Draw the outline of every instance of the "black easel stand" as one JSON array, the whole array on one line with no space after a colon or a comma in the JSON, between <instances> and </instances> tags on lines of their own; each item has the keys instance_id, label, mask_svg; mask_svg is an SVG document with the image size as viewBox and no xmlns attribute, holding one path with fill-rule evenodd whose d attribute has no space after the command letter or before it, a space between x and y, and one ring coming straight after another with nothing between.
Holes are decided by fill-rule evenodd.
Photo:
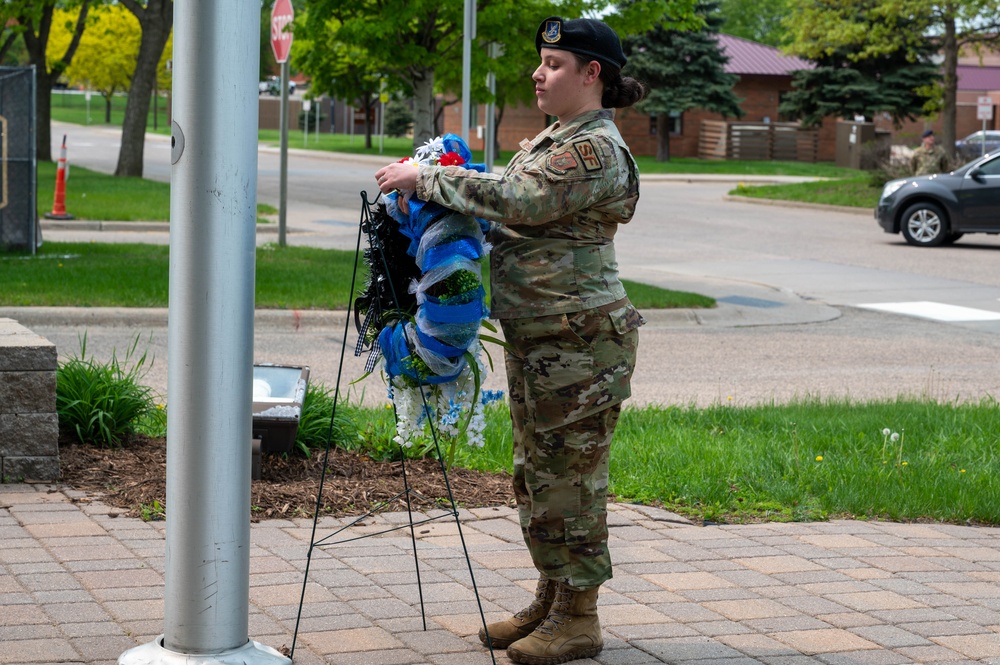
<instances>
[{"instance_id":1,"label":"black easel stand","mask_svg":"<svg viewBox=\"0 0 1000 665\"><path fill-rule=\"evenodd\" d=\"M322 506L323 489L328 467L329 454L333 437L333 426L335 418L351 316L351 302L349 302L330 422L311 535L292 644L289 656L293 658L299 629L313 550L318 547L331 546L380 535L409 527L414 559L418 591L424 631L427 630L426 617L415 534L416 526L452 516L455 521L483 625L486 631L486 620L459 518L459 514L447 474L447 469L432 422L431 433L451 508L444 513L414 522L410 496L425 497L409 486L405 454L400 455L404 488L401 492L326 536L317 539L318 520ZM382 512L399 498L405 498L408 516L408 524L391 527L378 532L355 536L338 537L367 518ZM354 295L361 251L362 231L368 233L373 252L381 257L385 271L389 275L391 268L385 260L383 249L372 233L371 214L372 203L368 201L366 192L361 191L362 207L350 294ZM497 665L493 648L488 646L492 663Z\"/></svg>"}]
</instances>

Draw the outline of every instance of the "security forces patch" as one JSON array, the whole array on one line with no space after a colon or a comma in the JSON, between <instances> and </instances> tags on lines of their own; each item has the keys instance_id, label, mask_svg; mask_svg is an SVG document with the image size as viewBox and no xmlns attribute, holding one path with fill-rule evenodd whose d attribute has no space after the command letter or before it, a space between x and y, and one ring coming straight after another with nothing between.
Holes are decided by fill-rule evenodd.
<instances>
[{"instance_id":1,"label":"security forces patch","mask_svg":"<svg viewBox=\"0 0 1000 665\"><path fill-rule=\"evenodd\" d=\"M571 152L568 150L564 152L550 156L547 160L546 165L549 170L559 175L564 175L571 170L579 166L579 164Z\"/></svg>"},{"instance_id":2,"label":"security forces patch","mask_svg":"<svg viewBox=\"0 0 1000 665\"><path fill-rule=\"evenodd\" d=\"M559 41L561 37L561 21L555 20L550 20L545 22L545 25L541 35L542 39L547 43L555 43Z\"/></svg>"},{"instance_id":3,"label":"security forces patch","mask_svg":"<svg viewBox=\"0 0 1000 665\"><path fill-rule=\"evenodd\" d=\"M594 171L603 169L603 165L597 151L590 139L584 139L573 143L572 146L576 151L586 171Z\"/></svg>"}]
</instances>

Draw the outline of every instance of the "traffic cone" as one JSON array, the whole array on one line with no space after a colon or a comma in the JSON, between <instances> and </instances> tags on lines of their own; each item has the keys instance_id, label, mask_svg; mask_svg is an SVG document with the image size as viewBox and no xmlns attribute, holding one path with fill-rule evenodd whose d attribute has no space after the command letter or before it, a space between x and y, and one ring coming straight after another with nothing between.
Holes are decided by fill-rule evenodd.
<instances>
[{"instance_id":1,"label":"traffic cone","mask_svg":"<svg viewBox=\"0 0 1000 665\"><path fill-rule=\"evenodd\" d=\"M66 135L64 135L57 167L53 211L44 215L46 219L69 220L74 219L74 216L67 213L65 205L65 187L67 176L67 158Z\"/></svg>"}]
</instances>

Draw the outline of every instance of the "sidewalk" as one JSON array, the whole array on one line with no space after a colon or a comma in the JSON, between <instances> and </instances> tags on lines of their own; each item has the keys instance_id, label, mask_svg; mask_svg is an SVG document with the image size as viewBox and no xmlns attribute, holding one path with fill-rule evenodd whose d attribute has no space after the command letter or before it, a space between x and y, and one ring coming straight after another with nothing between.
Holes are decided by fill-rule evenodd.
<instances>
[{"instance_id":1,"label":"sidewalk","mask_svg":"<svg viewBox=\"0 0 1000 665\"><path fill-rule=\"evenodd\" d=\"M599 604L606 644L598 658L573 662L610 665L672 663L696 665L842 665L927 663L957 665L1000 662L1000 529L934 524L900 524L843 521L735 526L694 526L663 510L615 503L609 517L616 577L605 585ZM164 522L144 523L72 491L49 485L0 485L0 663L113 664L124 650L154 640L163 630ZM449 518L420 527L417 538L428 630L423 630L410 540L405 530L314 551L294 661L298 665L470 665L493 662L476 637L480 618L454 520ZM261 521L251 528L250 638L277 649L291 646L311 529L310 519ZM525 605L536 580L512 509L463 510L461 524L488 621ZM405 523L407 515L392 513L367 521L360 529L375 530L383 523ZM496 652L497 663L509 663L505 653ZM324 518L320 532L338 523Z\"/></svg>"}]
</instances>

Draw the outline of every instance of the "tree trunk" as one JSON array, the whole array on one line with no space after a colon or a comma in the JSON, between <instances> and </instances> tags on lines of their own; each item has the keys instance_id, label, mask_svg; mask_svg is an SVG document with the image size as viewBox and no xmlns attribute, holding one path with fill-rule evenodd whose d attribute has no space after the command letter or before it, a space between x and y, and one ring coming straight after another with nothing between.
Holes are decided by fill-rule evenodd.
<instances>
[{"instance_id":1,"label":"tree trunk","mask_svg":"<svg viewBox=\"0 0 1000 665\"><path fill-rule=\"evenodd\" d=\"M40 67L36 64L36 159L40 161L52 161L51 142L51 99L52 89L57 77L50 75L45 71L44 66Z\"/></svg>"},{"instance_id":2,"label":"tree trunk","mask_svg":"<svg viewBox=\"0 0 1000 665\"><path fill-rule=\"evenodd\" d=\"M73 37L63 57L49 70L46 58L46 53L51 24L55 6L51 4L43 5L39 26L35 26L31 19L25 16L18 17L18 22L25 27L23 38L30 62L35 65L36 75L36 159L40 161L51 161L51 95L52 89L59 76L71 63L83 32L90 0L83 0Z\"/></svg>"},{"instance_id":3,"label":"tree trunk","mask_svg":"<svg viewBox=\"0 0 1000 665\"><path fill-rule=\"evenodd\" d=\"M657 138L657 149L656 160L663 162L670 160L670 148L669 143L670 137L669 126L670 128L669 115L665 113L661 113L656 116Z\"/></svg>"},{"instance_id":4,"label":"tree trunk","mask_svg":"<svg viewBox=\"0 0 1000 665\"><path fill-rule=\"evenodd\" d=\"M365 117L364 121L365 137L365 145L366 149L372 149L372 135L373 131L372 124L372 119L374 104L374 98L370 95L366 95L364 101Z\"/></svg>"},{"instance_id":5,"label":"tree trunk","mask_svg":"<svg viewBox=\"0 0 1000 665\"><path fill-rule=\"evenodd\" d=\"M121 145L115 175L141 177L143 172L144 143L152 90L156 79L158 64L173 25L173 0L150 0L144 9L133 0L122 2L138 19L142 32L140 47L128 97L123 125Z\"/></svg>"},{"instance_id":6,"label":"tree trunk","mask_svg":"<svg viewBox=\"0 0 1000 665\"><path fill-rule=\"evenodd\" d=\"M420 68L413 71L412 79L414 87L414 118L413 129L414 135L413 144L415 149L421 146L435 137L434 130L434 73L433 69Z\"/></svg>"},{"instance_id":7,"label":"tree trunk","mask_svg":"<svg viewBox=\"0 0 1000 665\"><path fill-rule=\"evenodd\" d=\"M947 15L944 22L945 31L942 48L944 58L943 67L943 91L941 144L948 155L953 158L955 153L956 129L957 83L958 45L956 35L956 24L954 15Z\"/></svg>"},{"instance_id":8,"label":"tree trunk","mask_svg":"<svg viewBox=\"0 0 1000 665\"><path fill-rule=\"evenodd\" d=\"M104 95L105 103L105 124L111 124L111 119L112 103L113 93L108 93L110 94Z\"/></svg>"}]
</instances>

